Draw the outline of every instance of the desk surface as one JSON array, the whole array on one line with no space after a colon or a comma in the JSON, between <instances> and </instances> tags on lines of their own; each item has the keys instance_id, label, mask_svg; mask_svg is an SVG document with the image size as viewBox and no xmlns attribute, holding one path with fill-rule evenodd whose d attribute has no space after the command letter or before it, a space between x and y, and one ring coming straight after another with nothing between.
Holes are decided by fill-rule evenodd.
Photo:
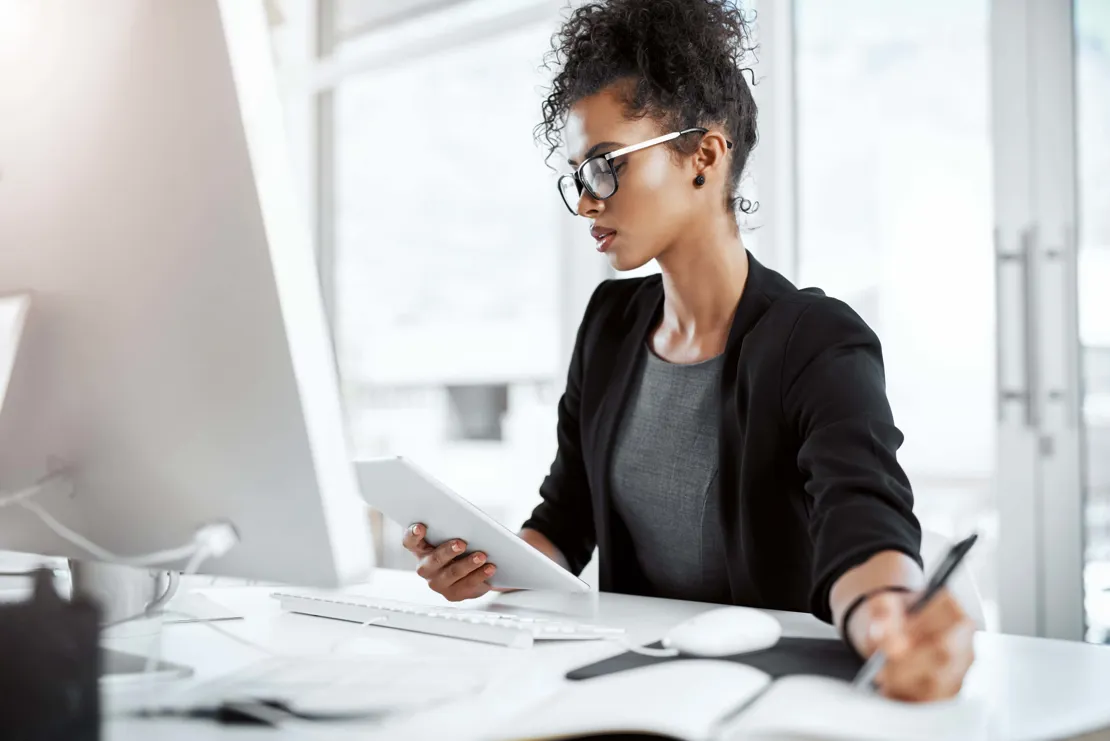
<instances>
[{"instance_id":1,"label":"desk surface","mask_svg":"<svg viewBox=\"0 0 1110 741\"><path fill-rule=\"evenodd\" d=\"M274 588L217 586L204 590L209 597L245 616L245 620L221 623L222 628L283 653L306 654L331 652L339 644L343 654L471 657L479 664L497 663L499 680L478 696L386 727L358 727L358 739L451 737L455 741L475 739L530 704L550 695L563 681L567 670L621 651L612 643L543 644L526 651L280 613L270 594ZM1110 647L982 633L976 637L977 660L964 689L988 702L997 739L1061 739L1110 727ZM647 642L657 639L673 625L713 606L705 604L604 594L566 596L534 593L515 593L496 597L497 606L561 612L578 621L625 627L633 641ZM194 623L165 626L163 657L194 667L200 682L264 659L257 651ZM229 729L197 722L112 718L104 728L107 741L223 739L275 739L273 730ZM442 602L414 574L378 569L372 583L349 591L385 598L436 604ZM783 625L786 636L832 637L833 629L806 614L772 613ZM353 737L357 729L315 725L285 730L281 738Z\"/></svg>"}]
</instances>

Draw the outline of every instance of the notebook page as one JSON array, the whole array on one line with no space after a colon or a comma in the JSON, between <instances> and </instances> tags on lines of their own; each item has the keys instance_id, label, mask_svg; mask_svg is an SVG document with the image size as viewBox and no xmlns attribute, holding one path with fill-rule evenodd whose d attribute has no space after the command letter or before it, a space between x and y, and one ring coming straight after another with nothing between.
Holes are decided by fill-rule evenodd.
<instances>
[{"instance_id":1,"label":"notebook page","mask_svg":"<svg viewBox=\"0 0 1110 741\"><path fill-rule=\"evenodd\" d=\"M653 733L691 741L708 741L717 721L764 689L771 681L767 675L750 667L728 662L708 660L687 660L649 666L584 681L570 682L540 705L531 707L489 737L491 741L508 741L512 739L555 739L579 735L630 732Z\"/></svg>"},{"instance_id":2,"label":"notebook page","mask_svg":"<svg viewBox=\"0 0 1110 741\"><path fill-rule=\"evenodd\" d=\"M936 739L960 739L970 741L988 738L988 714L986 704L979 698L961 697L948 701L921 704L898 702L856 691L847 683L821 677L797 676L780 680L721 734L722 741L736 741L787 736L838 741L885 741L889 739L932 741Z\"/></svg>"}]
</instances>

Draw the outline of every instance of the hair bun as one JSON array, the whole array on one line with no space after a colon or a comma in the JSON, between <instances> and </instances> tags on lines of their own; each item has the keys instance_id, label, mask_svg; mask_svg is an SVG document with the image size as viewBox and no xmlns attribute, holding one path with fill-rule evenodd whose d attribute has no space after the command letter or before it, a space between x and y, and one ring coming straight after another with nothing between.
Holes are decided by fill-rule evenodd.
<instances>
[{"instance_id":1,"label":"hair bun","mask_svg":"<svg viewBox=\"0 0 1110 741\"><path fill-rule=\"evenodd\" d=\"M545 65L557 72L542 108L543 120L536 128L536 136L548 145L548 159L563 145L562 135L569 110L577 101L616 85L631 115L652 117L669 131L698 126L722 126L734 144L730 182L735 191L756 140L756 107L745 73L752 73L746 65L753 50L749 19L733 0L594 0L574 9L554 37ZM675 140L674 147L689 146L689 141Z\"/></svg>"}]
</instances>

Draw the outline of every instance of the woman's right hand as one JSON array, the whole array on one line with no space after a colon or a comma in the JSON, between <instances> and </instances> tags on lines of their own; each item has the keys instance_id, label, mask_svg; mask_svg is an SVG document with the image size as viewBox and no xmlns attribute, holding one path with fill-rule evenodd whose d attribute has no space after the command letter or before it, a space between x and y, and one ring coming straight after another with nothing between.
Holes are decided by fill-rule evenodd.
<instances>
[{"instance_id":1,"label":"woman's right hand","mask_svg":"<svg viewBox=\"0 0 1110 741\"><path fill-rule=\"evenodd\" d=\"M420 559L416 572L426 580L433 590L451 601L458 601L480 597L491 590L488 580L496 571L496 566L486 562L486 553L467 553L467 543L458 539L452 539L434 547L425 540L426 528L423 524L418 523L410 526L406 531L402 542L405 549Z\"/></svg>"}]
</instances>

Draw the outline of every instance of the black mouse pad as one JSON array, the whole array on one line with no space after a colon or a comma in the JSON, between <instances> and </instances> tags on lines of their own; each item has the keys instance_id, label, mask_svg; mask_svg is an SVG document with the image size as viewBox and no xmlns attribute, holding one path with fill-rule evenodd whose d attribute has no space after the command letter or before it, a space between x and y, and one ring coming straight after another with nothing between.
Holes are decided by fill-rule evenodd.
<instances>
[{"instance_id":1,"label":"black mouse pad","mask_svg":"<svg viewBox=\"0 0 1110 741\"><path fill-rule=\"evenodd\" d=\"M815 675L850 681L855 677L862 665L858 657L839 640L783 637L774 647L765 650L725 657L719 659L745 664L762 671L774 679L794 675ZM653 657L628 652L611 658L572 670L565 676L571 680L583 680L659 663L695 658L683 655L665 658ZM658 649L662 644L656 643L651 646Z\"/></svg>"}]
</instances>

